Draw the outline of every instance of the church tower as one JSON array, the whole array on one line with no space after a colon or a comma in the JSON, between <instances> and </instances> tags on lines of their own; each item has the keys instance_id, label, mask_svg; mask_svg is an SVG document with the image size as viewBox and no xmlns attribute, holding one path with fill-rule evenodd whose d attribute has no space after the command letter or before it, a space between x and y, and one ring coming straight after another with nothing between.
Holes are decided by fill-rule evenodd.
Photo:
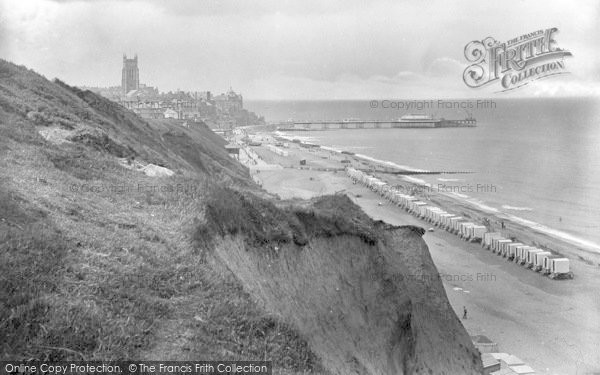
<instances>
[{"instance_id":1,"label":"church tower","mask_svg":"<svg viewBox=\"0 0 600 375\"><path fill-rule=\"evenodd\" d=\"M124 53L123 57L122 80L122 90L123 94L127 94L130 90L139 90L139 72L137 62L138 62L137 53L133 59L128 59Z\"/></svg>"}]
</instances>

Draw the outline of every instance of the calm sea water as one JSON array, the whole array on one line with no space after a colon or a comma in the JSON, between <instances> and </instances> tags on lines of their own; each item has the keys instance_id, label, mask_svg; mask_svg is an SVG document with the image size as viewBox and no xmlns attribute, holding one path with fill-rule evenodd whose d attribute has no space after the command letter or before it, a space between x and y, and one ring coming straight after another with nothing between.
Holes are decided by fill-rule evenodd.
<instances>
[{"instance_id":1,"label":"calm sea water","mask_svg":"<svg viewBox=\"0 0 600 375\"><path fill-rule=\"evenodd\" d=\"M477 101L459 101L429 102L429 108L404 110L380 108L372 109L369 101L258 101L245 103L249 109L265 116L267 121L304 120L339 120L348 118L369 119L394 119L408 113L424 113L447 118L464 118L466 113L460 106L467 108L479 122L476 128L415 129L378 129L295 132L290 133L322 145L350 151L413 168L434 171L472 171L473 174L417 176L437 189L455 191L457 196L490 211L494 211L531 226L547 231L600 251L600 102L596 99L502 99L477 107Z\"/></svg>"}]
</instances>

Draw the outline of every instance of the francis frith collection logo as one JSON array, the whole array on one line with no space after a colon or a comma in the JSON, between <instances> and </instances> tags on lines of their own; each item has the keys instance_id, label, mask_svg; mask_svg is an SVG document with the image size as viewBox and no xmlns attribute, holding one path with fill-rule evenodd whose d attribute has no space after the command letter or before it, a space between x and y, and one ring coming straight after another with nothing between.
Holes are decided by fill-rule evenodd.
<instances>
[{"instance_id":1,"label":"francis frith collection logo","mask_svg":"<svg viewBox=\"0 0 600 375\"><path fill-rule=\"evenodd\" d=\"M568 73L566 69L564 59L572 55L569 51L559 48L555 39L558 28L550 28L543 30L539 30L514 38L502 43L490 36L480 41L473 41L466 45L464 52L466 59L472 64L467 67L463 73L463 80L468 87L476 88L496 82L502 87L499 91L506 91L521 87L535 80L555 75Z\"/></svg>"}]
</instances>

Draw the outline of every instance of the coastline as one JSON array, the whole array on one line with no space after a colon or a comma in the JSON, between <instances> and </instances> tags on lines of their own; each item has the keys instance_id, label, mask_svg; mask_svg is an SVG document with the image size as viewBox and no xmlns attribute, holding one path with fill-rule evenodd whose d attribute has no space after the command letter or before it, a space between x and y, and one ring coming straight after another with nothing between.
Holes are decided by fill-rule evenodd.
<instances>
[{"instance_id":1,"label":"coastline","mask_svg":"<svg viewBox=\"0 0 600 375\"><path fill-rule=\"evenodd\" d=\"M486 218L497 224L493 231L502 232L505 238L515 237L521 242L532 244L572 259L578 259L592 265L597 266L600 273L600 246L587 239L577 237L572 234L505 212L501 212L474 199L466 199L457 193L434 191L435 187L418 178L407 175L396 175L388 173L369 172L374 176L406 192L410 191L422 201L429 201L449 210L448 212L463 212L467 216L480 223ZM366 170L394 170L408 172L418 172L429 173L429 171L399 164L385 160L381 160L359 153L345 154L346 151L325 146L319 146L322 150L330 152L332 156L338 156L352 161L348 166ZM289 139L296 138L278 134L278 136ZM505 223L506 228L501 229L501 222ZM342 169L347 165L338 164Z\"/></svg>"},{"instance_id":2,"label":"coastline","mask_svg":"<svg viewBox=\"0 0 600 375\"><path fill-rule=\"evenodd\" d=\"M579 249L568 243L504 218L506 226L505 232L525 243L534 243L570 258L575 279L559 281L549 279L485 250L478 244L465 243L450 233L440 230L426 233L424 237L441 277L450 301L458 316L462 316L462 307L467 306L470 318L462 322L470 335L483 334L499 344L499 351L516 355L542 374L566 374L600 370L600 323L596 322L600 311L598 268L598 260L591 251L583 256ZM347 195L373 218L397 225L415 225L428 228L432 225L407 213L361 185L354 185L342 170L346 165L369 169L382 169L382 164L353 155L343 154L338 150L319 148L303 148L291 142L287 156L278 155L263 146L252 147L256 156L260 156L260 163L249 167L254 178L268 191L277 194L283 199L308 198L318 195L342 193ZM450 212L467 214L476 221L492 215L445 194L427 194L426 199ZM393 185L403 185L407 190L418 186L402 177L383 174L376 176ZM273 143L272 135L263 133L256 136ZM306 159L306 166L299 166L300 159ZM352 161L347 164L340 163L344 159Z\"/></svg>"}]
</instances>

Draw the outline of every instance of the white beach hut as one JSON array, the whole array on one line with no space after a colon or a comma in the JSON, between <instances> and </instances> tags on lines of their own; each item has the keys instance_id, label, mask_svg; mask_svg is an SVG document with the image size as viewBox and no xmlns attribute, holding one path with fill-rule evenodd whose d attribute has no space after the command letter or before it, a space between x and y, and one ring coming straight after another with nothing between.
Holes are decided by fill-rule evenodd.
<instances>
[{"instance_id":1,"label":"white beach hut","mask_svg":"<svg viewBox=\"0 0 600 375\"><path fill-rule=\"evenodd\" d=\"M502 238L504 239L498 239L496 242L495 253L498 255L502 255L504 250L504 246L508 244L512 243L512 240L506 239Z\"/></svg>"},{"instance_id":2,"label":"white beach hut","mask_svg":"<svg viewBox=\"0 0 600 375\"><path fill-rule=\"evenodd\" d=\"M410 206L410 212L417 216L420 214L420 207L427 206L427 204L426 202L418 201L412 201L411 205Z\"/></svg>"},{"instance_id":3,"label":"white beach hut","mask_svg":"<svg viewBox=\"0 0 600 375\"><path fill-rule=\"evenodd\" d=\"M460 220L465 220L463 217L459 216L455 216L451 218L450 218L448 222L448 225L446 229L450 232L452 232L454 229L455 223L462 221Z\"/></svg>"},{"instance_id":4,"label":"white beach hut","mask_svg":"<svg viewBox=\"0 0 600 375\"><path fill-rule=\"evenodd\" d=\"M569 259L565 258L555 258L550 260L550 278L554 279L559 278L568 278L573 279L573 274L570 270L570 263Z\"/></svg>"},{"instance_id":5,"label":"white beach hut","mask_svg":"<svg viewBox=\"0 0 600 375\"><path fill-rule=\"evenodd\" d=\"M475 224L471 222L463 222L460 224L459 237L464 239L467 240L470 232L470 228L471 228L476 225Z\"/></svg>"},{"instance_id":6,"label":"white beach hut","mask_svg":"<svg viewBox=\"0 0 600 375\"><path fill-rule=\"evenodd\" d=\"M382 194L384 186L388 185L384 182L380 180L376 180L375 182L374 180L372 187L374 191L380 194Z\"/></svg>"},{"instance_id":7,"label":"white beach hut","mask_svg":"<svg viewBox=\"0 0 600 375\"><path fill-rule=\"evenodd\" d=\"M504 256L502 257L507 257L508 255L509 246L515 242L510 241L512 242L503 242L501 245L501 253L500 255Z\"/></svg>"},{"instance_id":8,"label":"white beach hut","mask_svg":"<svg viewBox=\"0 0 600 375\"><path fill-rule=\"evenodd\" d=\"M544 262L544 258L552 255L552 253L548 251L541 251L543 252L536 253L534 256L534 263L532 267L533 270L537 272L541 271L543 267Z\"/></svg>"},{"instance_id":9,"label":"white beach hut","mask_svg":"<svg viewBox=\"0 0 600 375\"><path fill-rule=\"evenodd\" d=\"M448 213L440 215L440 219L439 226L442 228L447 228L449 222L451 218L456 216L456 215Z\"/></svg>"},{"instance_id":10,"label":"white beach hut","mask_svg":"<svg viewBox=\"0 0 600 375\"><path fill-rule=\"evenodd\" d=\"M438 210L440 211L436 211L433 213L432 222L435 225L439 225L439 224L441 220L441 215L447 214L447 212L443 210Z\"/></svg>"},{"instance_id":11,"label":"white beach hut","mask_svg":"<svg viewBox=\"0 0 600 375\"><path fill-rule=\"evenodd\" d=\"M461 234L460 233L460 230L462 223L468 223L468 219L466 218L461 218L461 219L454 221L453 224L452 232L457 235Z\"/></svg>"},{"instance_id":12,"label":"white beach hut","mask_svg":"<svg viewBox=\"0 0 600 375\"><path fill-rule=\"evenodd\" d=\"M394 195L394 203L399 206L400 205L401 205L404 195L398 192L395 192Z\"/></svg>"},{"instance_id":13,"label":"white beach hut","mask_svg":"<svg viewBox=\"0 0 600 375\"><path fill-rule=\"evenodd\" d=\"M424 209L422 219L429 221L433 213L433 211L438 210L439 210L439 208L434 206L425 206Z\"/></svg>"},{"instance_id":14,"label":"white beach hut","mask_svg":"<svg viewBox=\"0 0 600 375\"><path fill-rule=\"evenodd\" d=\"M523 246L525 244L520 243L516 242L518 243L512 243L508 245L508 251L506 255L506 256L508 259L509 260L514 260L514 259L516 256L517 249L519 246Z\"/></svg>"},{"instance_id":15,"label":"white beach hut","mask_svg":"<svg viewBox=\"0 0 600 375\"><path fill-rule=\"evenodd\" d=\"M551 273L551 263L552 259L559 259L563 258L562 256L558 255L552 255L544 257L543 261L543 265L541 270L542 274L546 275Z\"/></svg>"},{"instance_id":16,"label":"white beach hut","mask_svg":"<svg viewBox=\"0 0 600 375\"><path fill-rule=\"evenodd\" d=\"M482 242L484 234L487 233L487 227L480 225L475 225L471 228L470 233L469 240L472 242Z\"/></svg>"},{"instance_id":17,"label":"white beach hut","mask_svg":"<svg viewBox=\"0 0 600 375\"><path fill-rule=\"evenodd\" d=\"M484 233L483 239L481 243L483 248L490 249L492 243L492 239L495 238L501 237L501 234L497 232L488 232Z\"/></svg>"},{"instance_id":18,"label":"white beach hut","mask_svg":"<svg viewBox=\"0 0 600 375\"><path fill-rule=\"evenodd\" d=\"M421 218L425 217L426 214L429 207L432 207L430 206L424 205L419 207L419 212L417 214L418 217Z\"/></svg>"},{"instance_id":19,"label":"white beach hut","mask_svg":"<svg viewBox=\"0 0 600 375\"><path fill-rule=\"evenodd\" d=\"M535 254L541 252L543 252L543 250L535 248L533 249L528 249L526 253L526 257L525 266L528 268L532 268L535 263Z\"/></svg>"},{"instance_id":20,"label":"white beach hut","mask_svg":"<svg viewBox=\"0 0 600 375\"><path fill-rule=\"evenodd\" d=\"M447 213L445 210L441 209L437 209L432 212L431 219L431 223L434 224L438 223L440 219L440 215L444 214L448 214Z\"/></svg>"},{"instance_id":21,"label":"white beach hut","mask_svg":"<svg viewBox=\"0 0 600 375\"><path fill-rule=\"evenodd\" d=\"M526 245L519 245L521 246L517 246L516 253L514 260L517 263L521 263L522 259L524 262L525 258L525 250L526 250L533 247Z\"/></svg>"},{"instance_id":22,"label":"white beach hut","mask_svg":"<svg viewBox=\"0 0 600 375\"><path fill-rule=\"evenodd\" d=\"M428 206L428 209L426 210L424 219L429 222L433 222L433 218L434 218L436 212L443 211L441 208L433 206Z\"/></svg>"},{"instance_id":23,"label":"white beach hut","mask_svg":"<svg viewBox=\"0 0 600 375\"><path fill-rule=\"evenodd\" d=\"M416 197L412 196L405 196L404 198L402 207L406 210L408 211L409 210L409 206L410 202L419 200Z\"/></svg>"}]
</instances>

